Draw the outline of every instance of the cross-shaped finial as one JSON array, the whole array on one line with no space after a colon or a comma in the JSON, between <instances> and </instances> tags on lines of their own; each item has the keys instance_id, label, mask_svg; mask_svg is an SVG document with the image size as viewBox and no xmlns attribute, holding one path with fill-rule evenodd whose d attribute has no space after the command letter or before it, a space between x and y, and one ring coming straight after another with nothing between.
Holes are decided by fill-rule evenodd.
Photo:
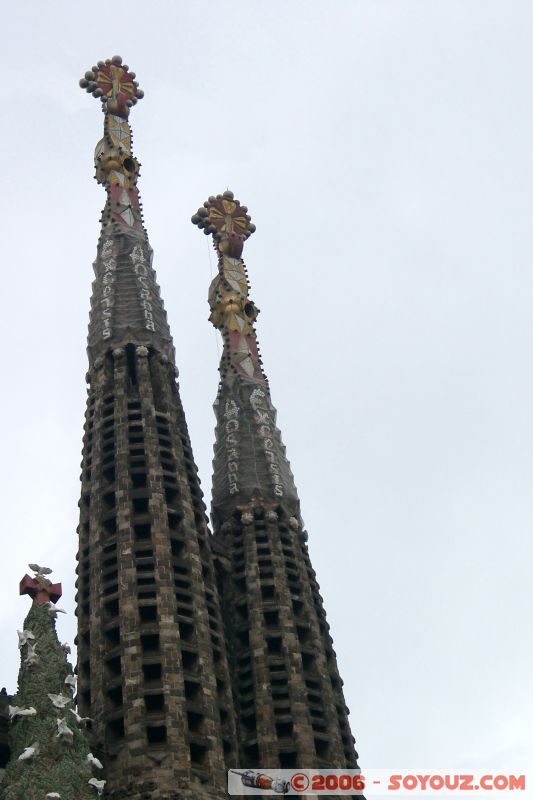
<instances>
[{"instance_id":1,"label":"cross-shaped finial","mask_svg":"<svg viewBox=\"0 0 533 800\"><path fill-rule=\"evenodd\" d=\"M213 234L216 248L222 254L235 258L241 258L244 242L256 229L251 220L247 207L242 205L234 197L234 193L228 190L221 194L210 197L191 219L193 223L203 230L206 235Z\"/></svg>"},{"instance_id":2,"label":"cross-shaped finial","mask_svg":"<svg viewBox=\"0 0 533 800\"><path fill-rule=\"evenodd\" d=\"M129 114L129 109L140 99L144 96L144 92L138 88L135 73L129 70L128 66L123 64L121 56L115 56L105 61L100 61L88 71L80 81L80 86L97 98L101 98L105 112L127 119Z\"/></svg>"},{"instance_id":3,"label":"cross-shaped finial","mask_svg":"<svg viewBox=\"0 0 533 800\"><path fill-rule=\"evenodd\" d=\"M55 604L60 598L62 594L62 588L61 583L53 583L45 576L53 571L45 567L40 567L36 564L29 565L36 573L33 579L26 573L20 582L20 595L28 594L32 599L34 604L42 604L51 602Z\"/></svg>"}]
</instances>

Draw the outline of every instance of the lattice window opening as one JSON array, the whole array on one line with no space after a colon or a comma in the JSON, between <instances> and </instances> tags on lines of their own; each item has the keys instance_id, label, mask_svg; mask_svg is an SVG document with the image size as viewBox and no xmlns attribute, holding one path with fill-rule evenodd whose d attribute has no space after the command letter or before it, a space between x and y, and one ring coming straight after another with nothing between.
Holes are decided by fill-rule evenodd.
<instances>
[{"instance_id":1,"label":"lattice window opening","mask_svg":"<svg viewBox=\"0 0 533 800\"><path fill-rule=\"evenodd\" d=\"M146 735L147 741L149 745L157 745L164 744L167 740L167 730L166 726L152 726L148 725L146 728Z\"/></svg>"},{"instance_id":2,"label":"lattice window opening","mask_svg":"<svg viewBox=\"0 0 533 800\"><path fill-rule=\"evenodd\" d=\"M235 611L238 616L240 620L247 622L249 621L249 611L247 603L240 603L235 606Z\"/></svg>"},{"instance_id":3,"label":"lattice window opening","mask_svg":"<svg viewBox=\"0 0 533 800\"><path fill-rule=\"evenodd\" d=\"M280 751L278 755L280 767L284 769L298 766L297 765L298 755L296 751L290 751L286 752Z\"/></svg>"},{"instance_id":4,"label":"lattice window opening","mask_svg":"<svg viewBox=\"0 0 533 800\"><path fill-rule=\"evenodd\" d=\"M134 524L133 528L134 530L134 537L136 541L146 541L151 539L151 525L148 523L144 523L140 524Z\"/></svg>"},{"instance_id":5,"label":"lattice window opening","mask_svg":"<svg viewBox=\"0 0 533 800\"><path fill-rule=\"evenodd\" d=\"M181 654L182 665L184 672L192 674L196 674L199 670L199 657L197 652L191 650L183 649L182 647Z\"/></svg>"},{"instance_id":6,"label":"lattice window opening","mask_svg":"<svg viewBox=\"0 0 533 800\"><path fill-rule=\"evenodd\" d=\"M208 748L207 745L202 744L195 742L190 742L189 746L192 765L202 766L206 765Z\"/></svg>"},{"instance_id":7,"label":"lattice window opening","mask_svg":"<svg viewBox=\"0 0 533 800\"><path fill-rule=\"evenodd\" d=\"M90 664L90 660L85 660L80 663L80 676L85 679L89 679L91 674Z\"/></svg>"},{"instance_id":8,"label":"lattice window opening","mask_svg":"<svg viewBox=\"0 0 533 800\"><path fill-rule=\"evenodd\" d=\"M183 621L178 621L178 625L180 640L190 643L196 643L196 630L194 625L195 624Z\"/></svg>"},{"instance_id":9,"label":"lattice window opening","mask_svg":"<svg viewBox=\"0 0 533 800\"><path fill-rule=\"evenodd\" d=\"M115 442L114 437L110 440L112 441L107 441L102 447L102 453L104 458L108 455L114 455L115 446Z\"/></svg>"},{"instance_id":10,"label":"lattice window opening","mask_svg":"<svg viewBox=\"0 0 533 800\"><path fill-rule=\"evenodd\" d=\"M264 581L265 580L269 579L273 579L274 575L273 569L271 568L261 567L260 570L260 580Z\"/></svg>"},{"instance_id":11,"label":"lattice window opening","mask_svg":"<svg viewBox=\"0 0 533 800\"><path fill-rule=\"evenodd\" d=\"M256 732L257 728L257 720L256 715L254 710L254 712L241 716L241 722L246 731L251 732Z\"/></svg>"},{"instance_id":12,"label":"lattice window opening","mask_svg":"<svg viewBox=\"0 0 533 800\"><path fill-rule=\"evenodd\" d=\"M248 745L243 748L243 753L246 763L242 766L251 767L257 767L259 763L260 759L259 749L257 743Z\"/></svg>"},{"instance_id":13,"label":"lattice window opening","mask_svg":"<svg viewBox=\"0 0 533 800\"><path fill-rule=\"evenodd\" d=\"M315 658L314 654L307 652L302 652L301 655L302 659L302 663L304 671L313 671L316 667Z\"/></svg>"},{"instance_id":14,"label":"lattice window opening","mask_svg":"<svg viewBox=\"0 0 533 800\"><path fill-rule=\"evenodd\" d=\"M143 663L142 667L143 673L144 683L151 683L160 682L162 678L162 667L161 663L157 662L151 662L147 663Z\"/></svg>"},{"instance_id":15,"label":"lattice window opening","mask_svg":"<svg viewBox=\"0 0 533 800\"><path fill-rule=\"evenodd\" d=\"M276 734L278 739L285 739L293 737L293 724L290 720L286 722L276 722L275 726L276 730Z\"/></svg>"},{"instance_id":16,"label":"lattice window opening","mask_svg":"<svg viewBox=\"0 0 533 800\"><path fill-rule=\"evenodd\" d=\"M110 743L117 742L124 738L125 733L124 730L124 719L121 717L113 720L109 720L106 725L106 731L107 737Z\"/></svg>"},{"instance_id":17,"label":"lattice window opening","mask_svg":"<svg viewBox=\"0 0 533 800\"><path fill-rule=\"evenodd\" d=\"M153 590L140 589L137 593L138 600L141 601L148 599L156 599L157 595L155 591Z\"/></svg>"},{"instance_id":18,"label":"lattice window opening","mask_svg":"<svg viewBox=\"0 0 533 800\"><path fill-rule=\"evenodd\" d=\"M276 610L267 610L263 612L264 619L266 627L274 628L279 627L279 612Z\"/></svg>"},{"instance_id":19,"label":"lattice window opening","mask_svg":"<svg viewBox=\"0 0 533 800\"><path fill-rule=\"evenodd\" d=\"M233 753L234 747L233 743L230 740L223 738L222 742L223 746L223 752L225 757L229 756L229 755L232 751Z\"/></svg>"},{"instance_id":20,"label":"lattice window opening","mask_svg":"<svg viewBox=\"0 0 533 800\"><path fill-rule=\"evenodd\" d=\"M248 678L239 680L238 686L238 690L240 694L246 694L250 692L254 686L254 682L252 677Z\"/></svg>"},{"instance_id":21,"label":"lattice window opening","mask_svg":"<svg viewBox=\"0 0 533 800\"><path fill-rule=\"evenodd\" d=\"M184 555L185 547L185 541L181 538L173 536L170 540L171 549L171 553L174 558L180 558Z\"/></svg>"},{"instance_id":22,"label":"lattice window opening","mask_svg":"<svg viewBox=\"0 0 533 800\"><path fill-rule=\"evenodd\" d=\"M301 644L307 643L313 638L312 635L311 626L308 624L297 624L296 629L298 639Z\"/></svg>"},{"instance_id":23,"label":"lattice window opening","mask_svg":"<svg viewBox=\"0 0 533 800\"><path fill-rule=\"evenodd\" d=\"M180 498L180 493L177 488L173 488L165 487L164 491L165 493L165 499L166 505L175 509L175 505L179 502Z\"/></svg>"},{"instance_id":24,"label":"lattice window opening","mask_svg":"<svg viewBox=\"0 0 533 800\"><path fill-rule=\"evenodd\" d=\"M115 686L106 690L107 706L112 710L120 709L123 705L123 695L122 686Z\"/></svg>"},{"instance_id":25,"label":"lattice window opening","mask_svg":"<svg viewBox=\"0 0 533 800\"><path fill-rule=\"evenodd\" d=\"M266 600L269 599L274 599L276 596L276 592L274 584L266 584L261 586L261 592L262 598Z\"/></svg>"},{"instance_id":26,"label":"lattice window opening","mask_svg":"<svg viewBox=\"0 0 533 800\"><path fill-rule=\"evenodd\" d=\"M159 634L155 633L149 633L140 635L141 649L143 653L150 652L160 652L160 641Z\"/></svg>"},{"instance_id":27,"label":"lattice window opening","mask_svg":"<svg viewBox=\"0 0 533 800\"><path fill-rule=\"evenodd\" d=\"M106 619L115 619L119 614L119 599L108 600L104 605L104 611Z\"/></svg>"},{"instance_id":28,"label":"lattice window opening","mask_svg":"<svg viewBox=\"0 0 533 800\"><path fill-rule=\"evenodd\" d=\"M130 472L130 478L133 488L136 489L145 488L147 485L147 472Z\"/></svg>"},{"instance_id":29,"label":"lattice window opening","mask_svg":"<svg viewBox=\"0 0 533 800\"><path fill-rule=\"evenodd\" d=\"M108 485L115 483L115 471L114 467L107 467L101 471L104 479Z\"/></svg>"},{"instance_id":30,"label":"lattice window opening","mask_svg":"<svg viewBox=\"0 0 533 800\"><path fill-rule=\"evenodd\" d=\"M173 513L169 512L167 515L167 521L169 530L175 531L179 530L182 517L177 513Z\"/></svg>"},{"instance_id":31,"label":"lattice window opening","mask_svg":"<svg viewBox=\"0 0 533 800\"><path fill-rule=\"evenodd\" d=\"M144 694L144 700L146 713L151 714L162 714L165 710L165 699L163 693L157 693L155 694Z\"/></svg>"},{"instance_id":32,"label":"lattice window opening","mask_svg":"<svg viewBox=\"0 0 533 800\"><path fill-rule=\"evenodd\" d=\"M114 626L104 630L104 636L105 642L109 645L109 649L113 649L120 644L120 630L118 626Z\"/></svg>"},{"instance_id":33,"label":"lattice window opening","mask_svg":"<svg viewBox=\"0 0 533 800\"><path fill-rule=\"evenodd\" d=\"M103 510L111 510L115 508L116 500L115 492L111 491L103 494L102 498Z\"/></svg>"},{"instance_id":34,"label":"lattice window opening","mask_svg":"<svg viewBox=\"0 0 533 800\"><path fill-rule=\"evenodd\" d=\"M129 449L130 461L133 461L133 459L144 458L146 454L145 451L144 447L140 447L136 446L134 447Z\"/></svg>"},{"instance_id":35,"label":"lattice window opening","mask_svg":"<svg viewBox=\"0 0 533 800\"><path fill-rule=\"evenodd\" d=\"M203 694L201 685L198 681L194 681L186 679L184 682L184 693L186 700L191 701L197 703L201 703L203 698Z\"/></svg>"},{"instance_id":36,"label":"lattice window opening","mask_svg":"<svg viewBox=\"0 0 533 800\"><path fill-rule=\"evenodd\" d=\"M108 677L113 678L120 677L122 673L122 664L120 656L116 656L111 658L105 659L105 665Z\"/></svg>"},{"instance_id":37,"label":"lattice window opening","mask_svg":"<svg viewBox=\"0 0 533 800\"><path fill-rule=\"evenodd\" d=\"M240 559L234 563L233 572L235 576L240 576L244 574L246 565L244 559Z\"/></svg>"},{"instance_id":38,"label":"lattice window opening","mask_svg":"<svg viewBox=\"0 0 533 800\"><path fill-rule=\"evenodd\" d=\"M205 715L197 711L187 710L187 723L189 731L195 733L203 733L205 729Z\"/></svg>"},{"instance_id":39,"label":"lattice window opening","mask_svg":"<svg viewBox=\"0 0 533 800\"><path fill-rule=\"evenodd\" d=\"M106 537L112 536L116 534L117 528L116 517L114 513L102 520L101 525L103 532Z\"/></svg>"},{"instance_id":40,"label":"lattice window opening","mask_svg":"<svg viewBox=\"0 0 533 800\"><path fill-rule=\"evenodd\" d=\"M321 738L315 737L314 741L315 749L317 756L321 758L328 758L329 752L329 740L326 738Z\"/></svg>"},{"instance_id":41,"label":"lattice window opening","mask_svg":"<svg viewBox=\"0 0 533 800\"><path fill-rule=\"evenodd\" d=\"M91 705L91 693L89 689L84 689L81 693L80 698L82 707L85 709L89 709ZM87 724L87 727L90 731L92 724L91 719Z\"/></svg>"},{"instance_id":42,"label":"lattice window opening","mask_svg":"<svg viewBox=\"0 0 533 800\"><path fill-rule=\"evenodd\" d=\"M146 577L149 574L153 574L155 568L153 560L146 562L143 558L142 562L137 562L135 566L136 566L136 572L141 574Z\"/></svg>"},{"instance_id":43,"label":"lattice window opening","mask_svg":"<svg viewBox=\"0 0 533 800\"><path fill-rule=\"evenodd\" d=\"M141 624L145 624L157 622L158 620L157 605L140 605L138 608L139 613L139 617Z\"/></svg>"}]
</instances>

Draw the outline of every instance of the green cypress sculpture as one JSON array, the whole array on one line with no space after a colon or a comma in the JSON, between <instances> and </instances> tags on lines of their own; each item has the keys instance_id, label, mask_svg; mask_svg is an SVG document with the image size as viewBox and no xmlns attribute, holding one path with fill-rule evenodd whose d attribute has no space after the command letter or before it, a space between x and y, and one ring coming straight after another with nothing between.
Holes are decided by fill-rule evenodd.
<instances>
[{"instance_id":1,"label":"green cypress sculpture","mask_svg":"<svg viewBox=\"0 0 533 800\"><path fill-rule=\"evenodd\" d=\"M36 573L34 579L26 574L20 583L20 594L30 594L34 602L18 635L21 661L18 679L18 691L10 708L10 744L11 756L0 792L0 800L95 800L103 791L105 781L92 775L101 767L99 760L92 756L83 723L74 708L75 679L72 668L67 659L69 648L59 642L54 624L59 610L55 605L61 594L61 585L51 583L46 576L51 570L31 564Z\"/></svg>"}]
</instances>

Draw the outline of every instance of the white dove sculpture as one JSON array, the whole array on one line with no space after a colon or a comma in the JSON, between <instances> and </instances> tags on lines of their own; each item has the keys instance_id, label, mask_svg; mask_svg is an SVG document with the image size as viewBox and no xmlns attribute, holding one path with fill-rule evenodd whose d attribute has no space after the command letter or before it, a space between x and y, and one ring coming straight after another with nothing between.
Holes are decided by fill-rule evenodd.
<instances>
[{"instance_id":1,"label":"white dove sculpture","mask_svg":"<svg viewBox=\"0 0 533 800\"><path fill-rule=\"evenodd\" d=\"M55 604L50 601L49 602L45 604L47 606L48 610L52 617L56 618L58 613L61 613L65 614L67 613L64 609L58 608Z\"/></svg>"},{"instance_id":2,"label":"white dove sculpture","mask_svg":"<svg viewBox=\"0 0 533 800\"><path fill-rule=\"evenodd\" d=\"M30 707L26 709L21 707L13 706L9 705L8 710L10 717L10 719L14 719L16 716L25 717L35 716L38 713L34 707Z\"/></svg>"},{"instance_id":3,"label":"white dove sculpture","mask_svg":"<svg viewBox=\"0 0 533 800\"><path fill-rule=\"evenodd\" d=\"M54 694L48 693L48 697L56 708L65 708L68 704L72 702L72 697L67 697L61 694Z\"/></svg>"},{"instance_id":4,"label":"white dove sculpture","mask_svg":"<svg viewBox=\"0 0 533 800\"><path fill-rule=\"evenodd\" d=\"M38 663L39 657L36 651L37 644L32 644L28 641L28 648L26 658L24 659L24 663L29 666L32 666Z\"/></svg>"},{"instance_id":5,"label":"white dove sculpture","mask_svg":"<svg viewBox=\"0 0 533 800\"><path fill-rule=\"evenodd\" d=\"M91 778L88 782L88 784L95 788L99 796L101 796L103 792L105 785L106 781L104 780L99 780L95 778Z\"/></svg>"},{"instance_id":6,"label":"white dove sculpture","mask_svg":"<svg viewBox=\"0 0 533 800\"><path fill-rule=\"evenodd\" d=\"M82 717L73 709L69 709L72 715L73 715L79 725L93 720L89 717Z\"/></svg>"},{"instance_id":7,"label":"white dove sculpture","mask_svg":"<svg viewBox=\"0 0 533 800\"><path fill-rule=\"evenodd\" d=\"M73 732L68 726L65 719L60 719L56 719L57 727L57 731L56 738L64 743L68 744L72 744L73 740Z\"/></svg>"},{"instance_id":8,"label":"white dove sculpture","mask_svg":"<svg viewBox=\"0 0 533 800\"><path fill-rule=\"evenodd\" d=\"M75 676L71 675L68 675L65 679L64 683L70 687L71 691L75 692L76 684L76 680Z\"/></svg>"},{"instance_id":9,"label":"white dove sculpture","mask_svg":"<svg viewBox=\"0 0 533 800\"><path fill-rule=\"evenodd\" d=\"M35 635L29 630L25 630L21 631L17 631L19 641L18 645L20 649L27 644L29 640L35 640Z\"/></svg>"},{"instance_id":10,"label":"white dove sculpture","mask_svg":"<svg viewBox=\"0 0 533 800\"><path fill-rule=\"evenodd\" d=\"M103 769L103 765L99 759L95 757L92 753L89 753L86 758L86 762L92 766L98 769Z\"/></svg>"},{"instance_id":11,"label":"white dove sculpture","mask_svg":"<svg viewBox=\"0 0 533 800\"><path fill-rule=\"evenodd\" d=\"M43 576L51 574L54 571L50 568L46 567L42 567L35 563L28 564L30 569L34 571L37 575L41 575Z\"/></svg>"},{"instance_id":12,"label":"white dove sculpture","mask_svg":"<svg viewBox=\"0 0 533 800\"><path fill-rule=\"evenodd\" d=\"M39 754L39 743L34 741L30 746L26 747L20 755L19 754L18 760L24 761L29 759Z\"/></svg>"},{"instance_id":13,"label":"white dove sculpture","mask_svg":"<svg viewBox=\"0 0 533 800\"><path fill-rule=\"evenodd\" d=\"M59 793L55 792L50 792L52 793L47 793L45 797L45 800L61 800L61 796Z\"/></svg>"}]
</instances>

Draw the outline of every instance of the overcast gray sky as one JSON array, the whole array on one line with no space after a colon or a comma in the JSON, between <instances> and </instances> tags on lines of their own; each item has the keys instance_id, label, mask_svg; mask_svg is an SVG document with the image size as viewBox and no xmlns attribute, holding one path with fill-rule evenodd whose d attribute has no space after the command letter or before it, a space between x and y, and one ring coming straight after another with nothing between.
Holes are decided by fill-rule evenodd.
<instances>
[{"instance_id":1,"label":"overcast gray sky","mask_svg":"<svg viewBox=\"0 0 533 800\"><path fill-rule=\"evenodd\" d=\"M79 89L76 81L98 60L119 53L136 73L146 96L131 115L145 217L176 346L182 395L204 490L209 494L218 358L216 334L208 321L207 292L215 262L204 237L188 220L207 196L230 187L249 209L258 230L244 248L255 303L261 308L257 331L278 417L299 490L313 561L323 593L363 766L374 768L454 765L504 770L533 764L532 530L533 516L533 202L533 4L516 0L301 0L107 3L92 5L51 1L4 4L1 65L2 249L1 489L2 495L1 685L15 690L18 663L16 631L28 610L28 598L18 598L18 584L29 560L54 566L69 617L58 621L61 638L74 639L74 574L90 287L104 191L93 182L92 153L103 129L99 103Z\"/></svg>"}]
</instances>

